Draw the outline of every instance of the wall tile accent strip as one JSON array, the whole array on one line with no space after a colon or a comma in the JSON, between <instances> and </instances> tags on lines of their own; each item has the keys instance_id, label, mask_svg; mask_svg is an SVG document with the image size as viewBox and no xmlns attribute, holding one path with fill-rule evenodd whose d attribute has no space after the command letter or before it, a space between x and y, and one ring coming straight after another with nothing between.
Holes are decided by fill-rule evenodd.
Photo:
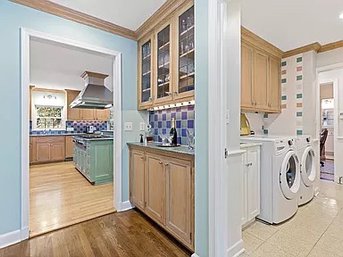
<instances>
[{"instance_id":1,"label":"wall tile accent strip","mask_svg":"<svg viewBox=\"0 0 343 257\"><path fill-rule=\"evenodd\" d=\"M194 128L195 124L195 114L194 105L189 105L191 106L186 106L173 108L164 110L152 111L149 114L149 123L151 126L154 137L154 141L161 142L160 134L164 135L169 133L171 126L171 119L174 118L176 119L176 125L178 137L178 144L188 145L187 136L187 129L194 134L195 130Z\"/></svg>"},{"instance_id":2,"label":"wall tile accent strip","mask_svg":"<svg viewBox=\"0 0 343 257\"><path fill-rule=\"evenodd\" d=\"M303 133L303 57L302 55L296 57L296 69L295 73L296 79L295 77L296 83L296 103L295 107L296 111L295 115L297 120L296 121L296 135L302 135Z\"/></svg>"},{"instance_id":3,"label":"wall tile accent strip","mask_svg":"<svg viewBox=\"0 0 343 257\"><path fill-rule=\"evenodd\" d=\"M69 128L74 128L74 133L85 133L87 130L87 126L89 126L91 125L95 127L97 131L106 130L107 130L107 122L91 121L67 121L66 124L66 129L64 130L52 130L47 132L52 135L56 135L66 133L68 127ZM42 131L32 131L32 122L30 122L30 134L38 135L41 134L46 134L46 132Z\"/></svg>"}]
</instances>

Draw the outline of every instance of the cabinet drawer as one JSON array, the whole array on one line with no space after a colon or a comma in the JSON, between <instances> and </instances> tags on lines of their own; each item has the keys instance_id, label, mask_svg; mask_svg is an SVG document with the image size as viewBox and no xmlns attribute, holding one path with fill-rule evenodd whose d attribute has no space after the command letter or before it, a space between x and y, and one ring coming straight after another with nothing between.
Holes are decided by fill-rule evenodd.
<instances>
[{"instance_id":1,"label":"cabinet drawer","mask_svg":"<svg viewBox=\"0 0 343 257\"><path fill-rule=\"evenodd\" d=\"M63 136L40 136L42 137L37 137L36 141L39 143L48 143L61 142L63 143L65 139L65 137Z\"/></svg>"}]
</instances>

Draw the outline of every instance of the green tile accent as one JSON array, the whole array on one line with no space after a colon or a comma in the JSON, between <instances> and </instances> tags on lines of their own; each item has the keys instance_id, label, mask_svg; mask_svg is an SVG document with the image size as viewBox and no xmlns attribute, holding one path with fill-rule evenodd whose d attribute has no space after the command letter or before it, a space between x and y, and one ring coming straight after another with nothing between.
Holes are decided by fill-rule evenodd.
<instances>
[{"instance_id":1,"label":"green tile accent","mask_svg":"<svg viewBox=\"0 0 343 257\"><path fill-rule=\"evenodd\" d=\"M300 93L296 95L297 100L298 99L302 99L303 97L302 93Z\"/></svg>"},{"instance_id":2,"label":"green tile accent","mask_svg":"<svg viewBox=\"0 0 343 257\"><path fill-rule=\"evenodd\" d=\"M287 79L285 78L281 80L281 83L287 83Z\"/></svg>"},{"instance_id":3,"label":"green tile accent","mask_svg":"<svg viewBox=\"0 0 343 257\"><path fill-rule=\"evenodd\" d=\"M264 117L263 115L264 118L268 118L268 113L264 113Z\"/></svg>"},{"instance_id":4,"label":"green tile accent","mask_svg":"<svg viewBox=\"0 0 343 257\"><path fill-rule=\"evenodd\" d=\"M298 117L302 117L302 112L297 112L296 115Z\"/></svg>"},{"instance_id":5,"label":"green tile accent","mask_svg":"<svg viewBox=\"0 0 343 257\"><path fill-rule=\"evenodd\" d=\"M304 79L303 78L303 76L301 75L299 75L296 77L297 81Z\"/></svg>"},{"instance_id":6,"label":"green tile accent","mask_svg":"<svg viewBox=\"0 0 343 257\"><path fill-rule=\"evenodd\" d=\"M281 99L283 100L287 100L287 96L285 95L283 95Z\"/></svg>"},{"instance_id":7,"label":"green tile accent","mask_svg":"<svg viewBox=\"0 0 343 257\"><path fill-rule=\"evenodd\" d=\"M283 67L287 65L287 61L283 61L281 64L282 68Z\"/></svg>"},{"instance_id":8,"label":"green tile accent","mask_svg":"<svg viewBox=\"0 0 343 257\"><path fill-rule=\"evenodd\" d=\"M264 131L263 131L266 136L268 133L268 129L264 129Z\"/></svg>"},{"instance_id":9,"label":"green tile accent","mask_svg":"<svg viewBox=\"0 0 343 257\"><path fill-rule=\"evenodd\" d=\"M297 130L297 135L303 135L303 131L301 130Z\"/></svg>"},{"instance_id":10,"label":"green tile accent","mask_svg":"<svg viewBox=\"0 0 343 257\"><path fill-rule=\"evenodd\" d=\"M297 63L302 62L303 58L302 57L298 57L296 60Z\"/></svg>"}]
</instances>

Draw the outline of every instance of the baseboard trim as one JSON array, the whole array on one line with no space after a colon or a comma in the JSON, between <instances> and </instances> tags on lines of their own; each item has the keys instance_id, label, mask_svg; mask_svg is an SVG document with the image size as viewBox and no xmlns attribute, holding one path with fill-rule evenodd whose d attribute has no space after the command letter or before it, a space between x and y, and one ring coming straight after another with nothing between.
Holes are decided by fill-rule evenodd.
<instances>
[{"instance_id":1,"label":"baseboard trim","mask_svg":"<svg viewBox=\"0 0 343 257\"><path fill-rule=\"evenodd\" d=\"M194 253L190 256L193 257L201 257L195 253Z\"/></svg>"},{"instance_id":2,"label":"baseboard trim","mask_svg":"<svg viewBox=\"0 0 343 257\"><path fill-rule=\"evenodd\" d=\"M131 201L124 201L126 202L121 202L119 207L117 211L120 212L126 211L132 209L133 207L131 203L129 202Z\"/></svg>"},{"instance_id":3,"label":"baseboard trim","mask_svg":"<svg viewBox=\"0 0 343 257\"><path fill-rule=\"evenodd\" d=\"M242 239L237 242L231 247L227 250L227 257L237 257L241 255L245 250L243 246L243 241Z\"/></svg>"},{"instance_id":4,"label":"baseboard trim","mask_svg":"<svg viewBox=\"0 0 343 257\"><path fill-rule=\"evenodd\" d=\"M16 231L9 232L5 234L0 235L0 249L11 245L19 242L22 241L22 236L24 233L23 234L21 230L14 230Z\"/></svg>"}]
</instances>

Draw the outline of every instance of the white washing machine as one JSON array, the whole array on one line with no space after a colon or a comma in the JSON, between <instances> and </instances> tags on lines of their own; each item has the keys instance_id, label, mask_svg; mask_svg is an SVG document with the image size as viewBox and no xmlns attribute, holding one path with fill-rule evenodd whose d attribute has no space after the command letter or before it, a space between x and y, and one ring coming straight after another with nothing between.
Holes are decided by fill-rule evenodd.
<instances>
[{"instance_id":1,"label":"white washing machine","mask_svg":"<svg viewBox=\"0 0 343 257\"><path fill-rule=\"evenodd\" d=\"M292 217L298 211L298 202L300 185L301 181L300 174L300 165L295 144L295 138L291 137L259 135L241 137L241 143L257 142L262 144L261 149L261 210L258 218L271 224L278 224Z\"/></svg>"},{"instance_id":2,"label":"white washing machine","mask_svg":"<svg viewBox=\"0 0 343 257\"><path fill-rule=\"evenodd\" d=\"M312 141L311 136L299 136L296 140L297 150L300 162L301 180L300 191L299 196L298 205L303 205L309 202L313 199L314 195L314 184L317 178L317 173L315 153L312 145Z\"/></svg>"}]
</instances>

